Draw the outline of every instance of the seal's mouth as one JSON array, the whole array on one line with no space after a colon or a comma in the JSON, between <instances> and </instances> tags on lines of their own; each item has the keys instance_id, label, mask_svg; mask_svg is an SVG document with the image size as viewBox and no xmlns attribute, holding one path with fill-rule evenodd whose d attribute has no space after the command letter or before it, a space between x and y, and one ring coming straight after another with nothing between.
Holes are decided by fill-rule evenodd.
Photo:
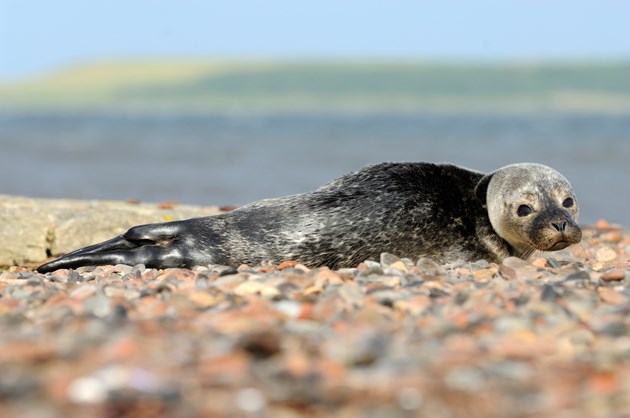
<instances>
[{"instance_id":1,"label":"seal's mouth","mask_svg":"<svg viewBox=\"0 0 630 418\"><path fill-rule=\"evenodd\" d=\"M556 242L553 246L549 247L547 251L556 251L561 250L571 245L571 243L567 241L563 240Z\"/></svg>"}]
</instances>

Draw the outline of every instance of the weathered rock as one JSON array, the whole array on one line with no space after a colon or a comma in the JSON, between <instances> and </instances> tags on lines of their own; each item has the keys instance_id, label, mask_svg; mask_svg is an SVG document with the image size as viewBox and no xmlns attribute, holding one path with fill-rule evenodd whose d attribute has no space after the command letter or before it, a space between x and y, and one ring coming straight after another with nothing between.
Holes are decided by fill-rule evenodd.
<instances>
[{"instance_id":1,"label":"weathered rock","mask_svg":"<svg viewBox=\"0 0 630 418\"><path fill-rule=\"evenodd\" d=\"M52 232L52 221L45 210L17 205L13 206L5 206L0 196L0 230L0 265L17 265L32 261L43 261L49 256L51 244L50 239Z\"/></svg>"},{"instance_id":2,"label":"weathered rock","mask_svg":"<svg viewBox=\"0 0 630 418\"><path fill-rule=\"evenodd\" d=\"M135 225L176 220L219 213L218 207L201 207L185 205L163 206L152 204L139 204L115 201L92 201L30 198L4 195L0 196L0 266L16 265L33 262L41 262L52 256L59 255L84 246L109 239Z\"/></svg>"}]
</instances>

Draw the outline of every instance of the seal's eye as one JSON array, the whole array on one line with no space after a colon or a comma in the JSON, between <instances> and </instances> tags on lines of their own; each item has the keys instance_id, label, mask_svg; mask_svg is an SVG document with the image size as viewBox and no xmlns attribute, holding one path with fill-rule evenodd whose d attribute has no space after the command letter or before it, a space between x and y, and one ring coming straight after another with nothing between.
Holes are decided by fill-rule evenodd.
<instances>
[{"instance_id":1,"label":"seal's eye","mask_svg":"<svg viewBox=\"0 0 630 418\"><path fill-rule=\"evenodd\" d=\"M530 206L526 205L520 205L517 210L517 213L519 217L523 217L527 216L533 212L533 210Z\"/></svg>"},{"instance_id":2,"label":"seal's eye","mask_svg":"<svg viewBox=\"0 0 630 418\"><path fill-rule=\"evenodd\" d=\"M568 208L572 207L574 205L574 201L573 199L569 197L564 200L562 204L563 207Z\"/></svg>"}]
</instances>

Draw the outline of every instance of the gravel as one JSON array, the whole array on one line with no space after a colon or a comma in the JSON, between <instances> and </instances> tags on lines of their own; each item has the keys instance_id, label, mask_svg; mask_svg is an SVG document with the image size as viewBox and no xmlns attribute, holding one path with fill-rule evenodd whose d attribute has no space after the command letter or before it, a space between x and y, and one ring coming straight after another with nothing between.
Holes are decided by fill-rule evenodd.
<instances>
[{"instance_id":1,"label":"gravel","mask_svg":"<svg viewBox=\"0 0 630 418\"><path fill-rule=\"evenodd\" d=\"M440 264L428 259L411 260L384 253L379 260L369 260L353 268L332 271L327 268L309 269L296 262L234 267L209 265L188 269L148 269L144 266L107 266L63 270L43 275L21 266L0 272L0 416L77 417L89 416L268 417L412 417L535 417L630 416L630 230L602 222L585 230L583 243L558 253L539 253L527 261L510 258L499 265L485 262Z\"/></svg>"}]
</instances>

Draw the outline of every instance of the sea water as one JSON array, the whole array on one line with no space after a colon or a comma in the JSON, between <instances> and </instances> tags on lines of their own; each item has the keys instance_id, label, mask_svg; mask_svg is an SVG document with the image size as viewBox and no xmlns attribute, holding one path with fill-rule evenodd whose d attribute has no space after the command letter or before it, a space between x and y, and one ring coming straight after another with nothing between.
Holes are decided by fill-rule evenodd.
<instances>
[{"instance_id":1,"label":"sea water","mask_svg":"<svg viewBox=\"0 0 630 418\"><path fill-rule=\"evenodd\" d=\"M626 115L544 114L389 114L385 113L251 114L193 114L159 113L148 114L21 112L1 111L0 116L0 193L40 197L92 199L137 199L147 202L175 201L205 205L237 205L260 199L310 191L331 179L369 164L385 161L416 161L449 162L486 172L516 162L537 162L552 166L569 178L577 194L581 210L580 224L589 224L601 218L630 226L630 118Z\"/></svg>"}]
</instances>

